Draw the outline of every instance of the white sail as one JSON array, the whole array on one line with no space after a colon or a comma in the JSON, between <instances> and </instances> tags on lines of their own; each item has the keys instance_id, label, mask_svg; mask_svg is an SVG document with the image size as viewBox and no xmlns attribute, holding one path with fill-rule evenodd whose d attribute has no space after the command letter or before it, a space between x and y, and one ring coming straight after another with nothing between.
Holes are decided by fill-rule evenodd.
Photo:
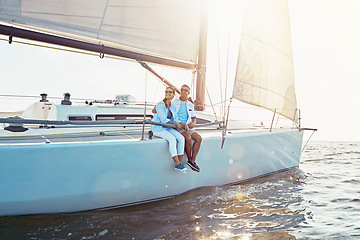
<instances>
[{"instance_id":1,"label":"white sail","mask_svg":"<svg viewBox=\"0 0 360 240\"><path fill-rule=\"evenodd\" d=\"M199 48L199 41L201 1L187 0L75 0L24 0L20 1L0 0L0 21L6 22L41 31L84 41L113 47L166 58L192 62L196 62Z\"/></svg>"},{"instance_id":2,"label":"white sail","mask_svg":"<svg viewBox=\"0 0 360 240\"><path fill-rule=\"evenodd\" d=\"M292 50L290 26L287 0L252 0L247 2L245 12L242 36L239 53L237 70L234 84L233 97L239 100L253 105L262 107L276 112L294 121L297 107L295 92L294 72Z\"/></svg>"}]
</instances>

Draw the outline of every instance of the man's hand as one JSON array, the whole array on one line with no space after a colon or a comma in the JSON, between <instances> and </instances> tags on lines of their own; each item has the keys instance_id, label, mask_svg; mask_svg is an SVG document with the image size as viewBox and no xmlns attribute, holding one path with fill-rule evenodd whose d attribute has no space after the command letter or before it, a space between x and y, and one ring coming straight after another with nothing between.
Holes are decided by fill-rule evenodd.
<instances>
[{"instance_id":1,"label":"man's hand","mask_svg":"<svg viewBox=\"0 0 360 240\"><path fill-rule=\"evenodd\" d=\"M190 129L194 128L196 124L196 119L192 119L190 123L188 125Z\"/></svg>"},{"instance_id":2,"label":"man's hand","mask_svg":"<svg viewBox=\"0 0 360 240\"><path fill-rule=\"evenodd\" d=\"M181 122L180 123L186 132L190 131L189 130L189 129L188 125Z\"/></svg>"}]
</instances>

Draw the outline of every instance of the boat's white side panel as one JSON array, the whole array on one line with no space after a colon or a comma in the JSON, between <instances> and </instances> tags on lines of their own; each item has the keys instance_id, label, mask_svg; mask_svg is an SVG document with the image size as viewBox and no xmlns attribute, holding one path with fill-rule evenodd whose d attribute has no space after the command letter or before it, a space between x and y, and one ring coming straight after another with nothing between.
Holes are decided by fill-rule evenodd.
<instances>
[{"instance_id":1,"label":"boat's white side panel","mask_svg":"<svg viewBox=\"0 0 360 240\"><path fill-rule=\"evenodd\" d=\"M201 169L200 173L194 172L189 169L186 174L174 170L174 164L168 150L168 143L162 139L144 140L111 141L67 143L35 144L0 145L0 215L8 215L78 211L108 207L144 201L179 194L191 189L203 186L221 185L241 181L284 169L298 166L299 162L302 140L302 132L295 129L271 132L262 132L234 133L227 135L223 149L221 149L221 136L203 136L203 141L197 161Z\"/></svg>"}]
</instances>

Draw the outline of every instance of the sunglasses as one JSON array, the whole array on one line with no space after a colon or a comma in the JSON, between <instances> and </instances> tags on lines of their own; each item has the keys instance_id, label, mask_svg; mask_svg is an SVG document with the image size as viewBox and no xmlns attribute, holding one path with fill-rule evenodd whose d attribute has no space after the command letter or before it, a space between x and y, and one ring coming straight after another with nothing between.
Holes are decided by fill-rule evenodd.
<instances>
[{"instance_id":1,"label":"sunglasses","mask_svg":"<svg viewBox=\"0 0 360 240\"><path fill-rule=\"evenodd\" d=\"M173 94L175 92L171 91L165 91L165 93L169 93Z\"/></svg>"},{"instance_id":2,"label":"sunglasses","mask_svg":"<svg viewBox=\"0 0 360 240\"><path fill-rule=\"evenodd\" d=\"M189 90L187 89L182 89L179 91L189 92Z\"/></svg>"}]
</instances>

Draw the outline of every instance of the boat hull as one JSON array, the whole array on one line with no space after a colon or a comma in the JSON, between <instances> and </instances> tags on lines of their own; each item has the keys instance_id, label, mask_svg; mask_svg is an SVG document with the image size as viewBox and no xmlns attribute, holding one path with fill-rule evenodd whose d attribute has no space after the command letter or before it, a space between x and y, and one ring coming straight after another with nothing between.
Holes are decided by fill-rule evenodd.
<instances>
[{"instance_id":1,"label":"boat hull","mask_svg":"<svg viewBox=\"0 0 360 240\"><path fill-rule=\"evenodd\" d=\"M192 189L204 186L214 186L241 182L282 170L298 166L301 152L302 134L298 129L285 129L272 132L263 131L233 132L227 135L222 149L222 141L221 134L202 134L203 140L198 156L197 162L201 169L200 173L188 170L186 174L174 170L174 164L168 150L168 144L165 140L156 138L149 140L119 140L107 141L46 143L30 144L0 144L0 168L2 172L0 176L0 215L16 215L81 211L130 205L164 198L180 194Z\"/></svg>"}]
</instances>

